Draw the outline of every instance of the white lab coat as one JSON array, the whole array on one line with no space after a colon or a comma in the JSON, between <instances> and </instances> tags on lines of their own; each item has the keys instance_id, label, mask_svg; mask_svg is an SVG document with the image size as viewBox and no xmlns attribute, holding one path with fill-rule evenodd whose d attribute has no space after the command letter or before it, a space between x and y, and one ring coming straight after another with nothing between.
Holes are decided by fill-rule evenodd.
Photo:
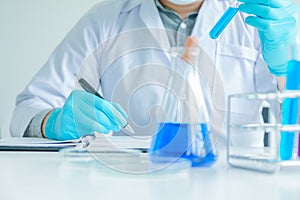
<instances>
[{"instance_id":1,"label":"white lab coat","mask_svg":"<svg viewBox=\"0 0 300 200\"><path fill-rule=\"evenodd\" d=\"M62 107L71 91L78 88L74 73L81 75L101 91L105 98L120 103L129 116L129 122L139 135L146 135L153 134L153 128L157 122L153 117L161 102L166 81L168 64L168 58L163 51L170 48L166 34L157 9L153 0L110 0L98 4L85 14L56 49L44 65L21 94L17 98L16 106L11 124L11 132L13 136L22 136L31 119L42 110L51 108ZM224 87L225 96L236 93L266 92L276 90L276 82L274 78L269 72L265 63L262 59L259 38L256 30L244 23L245 15L239 12L217 41L210 39L208 33L214 24L230 4L228 0L206 0L200 9L192 35L199 37L199 44L204 50L217 70L208 70L207 76L210 76L209 86L211 94L216 97L213 104L217 113L227 109L223 97L217 97L220 88ZM251 113L260 107L256 105L248 106L236 104L232 109L236 112ZM225 124L222 119L217 119L223 123L218 122L224 131ZM254 119L260 120L256 113Z\"/></svg>"}]
</instances>

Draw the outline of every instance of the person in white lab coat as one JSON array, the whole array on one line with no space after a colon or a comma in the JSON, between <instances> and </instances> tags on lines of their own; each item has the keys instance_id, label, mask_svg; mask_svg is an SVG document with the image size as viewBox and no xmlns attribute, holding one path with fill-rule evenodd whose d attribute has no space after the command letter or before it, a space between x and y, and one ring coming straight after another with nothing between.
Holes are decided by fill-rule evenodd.
<instances>
[{"instance_id":1,"label":"person in white lab coat","mask_svg":"<svg viewBox=\"0 0 300 200\"><path fill-rule=\"evenodd\" d=\"M156 123L155 114L161 103L167 78L169 61L165 53L172 46L183 46L188 35L198 37L199 45L205 52L213 65L205 66L216 70L209 84L211 95L216 96L220 88L224 90L225 96L215 97L214 110L226 111L224 99L230 94L237 93L268 92L277 90L277 83L276 76L284 76L286 71L287 57L287 48L295 36L297 12L296 6L289 0L282 1L276 0L243 0L239 12L217 40L210 39L208 32L232 1L224 0L111 0L104 2L100 2L85 14L54 51L48 60L24 90L18 95L15 109L10 128L12 136L24 136L43 137L61 140L71 139L95 132L106 133L113 131L118 132L128 122L134 129L137 135L143 136L152 134ZM81 91L74 73L84 78L100 92L106 100L101 99L89 93ZM252 107L236 104L233 109L236 113L251 113L260 106ZM248 14L252 14L248 19Z\"/></svg>"}]
</instances>

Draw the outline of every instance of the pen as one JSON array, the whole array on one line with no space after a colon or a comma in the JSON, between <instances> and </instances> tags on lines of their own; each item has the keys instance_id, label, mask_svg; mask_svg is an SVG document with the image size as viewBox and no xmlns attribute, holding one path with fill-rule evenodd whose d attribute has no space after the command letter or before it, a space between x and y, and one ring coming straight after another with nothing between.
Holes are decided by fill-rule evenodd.
<instances>
[{"instance_id":1,"label":"pen","mask_svg":"<svg viewBox=\"0 0 300 200\"><path fill-rule=\"evenodd\" d=\"M78 82L83 89L87 92L91 93L102 99L104 99L88 82L84 79L83 78L78 76L79 75L74 74L77 78ZM129 135L135 135L134 131L131 126L127 123L123 128L124 132L125 132Z\"/></svg>"}]
</instances>

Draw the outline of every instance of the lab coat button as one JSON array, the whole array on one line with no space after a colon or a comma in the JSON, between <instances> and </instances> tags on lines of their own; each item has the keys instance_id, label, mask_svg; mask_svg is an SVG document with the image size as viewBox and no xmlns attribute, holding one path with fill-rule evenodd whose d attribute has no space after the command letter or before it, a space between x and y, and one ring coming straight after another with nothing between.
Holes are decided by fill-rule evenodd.
<instances>
[{"instance_id":1,"label":"lab coat button","mask_svg":"<svg viewBox=\"0 0 300 200\"><path fill-rule=\"evenodd\" d=\"M183 22L180 24L180 26L182 29L186 29L187 28L187 24Z\"/></svg>"}]
</instances>

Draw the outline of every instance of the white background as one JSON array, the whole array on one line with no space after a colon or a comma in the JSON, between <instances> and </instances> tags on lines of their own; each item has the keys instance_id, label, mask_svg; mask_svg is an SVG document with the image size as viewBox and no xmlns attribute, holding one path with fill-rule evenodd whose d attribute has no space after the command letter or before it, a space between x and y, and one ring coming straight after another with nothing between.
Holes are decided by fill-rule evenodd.
<instances>
[{"instance_id":1,"label":"white background","mask_svg":"<svg viewBox=\"0 0 300 200\"><path fill-rule=\"evenodd\" d=\"M0 120L2 137L9 137L9 122L11 118L14 107L16 95L21 92L33 76L46 61L50 54L81 16L97 2L101 0L28 0L24 1L20 0L0 0L0 89Z\"/></svg>"},{"instance_id":2,"label":"white background","mask_svg":"<svg viewBox=\"0 0 300 200\"><path fill-rule=\"evenodd\" d=\"M23 90L26 84L30 81L32 77L45 62L50 54L71 28L86 11L99 0L28 0L24 1L20 0L0 0L0 89L0 121L2 137L9 137L9 123L14 106L16 95ZM299 5L300 0L296 0Z\"/></svg>"}]
</instances>

